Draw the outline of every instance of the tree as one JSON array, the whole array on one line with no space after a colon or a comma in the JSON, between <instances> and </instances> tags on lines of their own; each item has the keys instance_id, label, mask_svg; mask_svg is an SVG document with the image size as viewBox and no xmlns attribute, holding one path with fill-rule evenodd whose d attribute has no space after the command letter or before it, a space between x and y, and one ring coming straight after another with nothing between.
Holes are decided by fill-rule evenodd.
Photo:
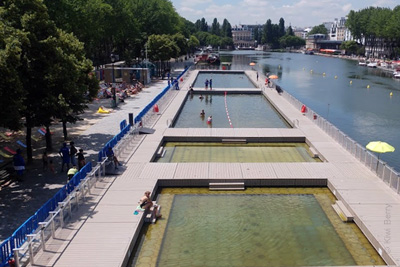
<instances>
[{"instance_id":1,"label":"tree","mask_svg":"<svg viewBox=\"0 0 400 267\"><path fill-rule=\"evenodd\" d=\"M211 26L211 34L217 35L218 36L220 35L220 31L219 26L220 26L217 20L217 18L214 18L213 22Z\"/></svg>"},{"instance_id":2,"label":"tree","mask_svg":"<svg viewBox=\"0 0 400 267\"><path fill-rule=\"evenodd\" d=\"M286 35L282 37L279 40L281 49L282 48L292 47L295 48L299 48L303 46L305 46L305 40L299 37L286 34Z\"/></svg>"},{"instance_id":3,"label":"tree","mask_svg":"<svg viewBox=\"0 0 400 267\"><path fill-rule=\"evenodd\" d=\"M74 36L59 30L49 18L46 8L41 0L6 0L0 10L1 21L5 21L7 25L15 31L21 33L19 37L20 48L20 56L15 68L14 76L17 86L21 85L22 91L22 104L23 108L19 110L21 117L25 117L27 153L28 163L32 158L31 135L32 127L44 125L47 129L46 140L47 149L51 149L51 138L49 128L54 118L59 118L57 103L59 93L65 95L65 100L80 106L82 97L71 99L66 96L77 96L68 91L72 87L84 88L89 100L95 90L97 81L88 77L89 72L92 68L90 62L84 58L83 46ZM62 85L65 81L66 75L70 80L68 85ZM14 87L14 83L5 85L10 88Z\"/></svg>"},{"instance_id":4,"label":"tree","mask_svg":"<svg viewBox=\"0 0 400 267\"><path fill-rule=\"evenodd\" d=\"M328 31L326 27L322 24L317 26L316 26L312 28L312 29L308 34L308 35L319 34L326 34L324 35L328 34Z\"/></svg>"},{"instance_id":5,"label":"tree","mask_svg":"<svg viewBox=\"0 0 400 267\"><path fill-rule=\"evenodd\" d=\"M279 23L279 37L281 37L285 35L285 22L283 18L280 18Z\"/></svg>"},{"instance_id":6,"label":"tree","mask_svg":"<svg viewBox=\"0 0 400 267\"><path fill-rule=\"evenodd\" d=\"M185 37L181 33L177 33L173 35L172 34L172 39L178 47L179 49L179 55L185 55L187 52L188 46L188 42Z\"/></svg>"},{"instance_id":7,"label":"tree","mask_svg":"<svg viewBox=\"0 0 400 267\"><path fill-rule=\"evenodd\" d=\"M193 35L191 35L188 42L188 46L190 50L191 53L195 53L194 52L196 48L196 47L200 46L200 43L198 39Z\"/></svg>"},{"instance_id":8,"label":"tree","mask_svg":"<svg viewBox=\"0 0 400 267\"><path fill-rule=\"evenodd\" d=\"M153 35L149 36L148 41L148 50L150 59L157 61L166 61L176 57L179 55L180 50L176 43L175 43L169 35Z\"/></svg>"},{"instance_id":9,"label":"tree","mask_svg":"<svg viewBox=\"0 0 400 267\"><path fill-rule=\"evenodd\" d=\"M21 65L22 48L23 44L28 41L26 36L27 35L20 31L8 26L3 19L0 19L0 81L1 79L0 88L0 126L14 130L19 130L21 127L21 119L24 108L23 101L25 97L25 93L21 82L17 70ZM2 14L0 13L0 18L3 18ZM0 12L4 11L0 8Z\"/></svg>"},{"instance_id":10,"label":"tree","mask_svg":"<svg viewBox=\"0 0 400 267\"><path fill-rule=\"evenodd\" d=\"M270 19L269 18L263 28L262 41L265 44L270 44L272 41L272 23Z\"/></svg>"},{"instance_id":11,"label":"tree","mask_svg":"<svg viewBox=\"0 0 400 267\"><path fill-rule=\"evenodd\" d=\"M345 41L341 44L340 49L345 50L346 50L346 54L352 55L350 54L356 54L359 48L359 46L356 41Z\"/></svg>"},{"instance_id":12,"label":"tree","mask_svg":"<svg viewBox=\"0 0 400 267\"><path fill-rule=\"evenodd\" d=\"M287 31L286 34L286 35L293 36L294 36L294 34L293 30L291 26L289 26Z\"/></svg>"},{"instance_id":13,"label":"tree","mask_svg":"<svg viewBox=\"0 0 400 267\"><path fill-rule=\"evenodd\" d=\"M207 32L208 32L208 26L207 21L206 23L204 16L201 20L200 27L200 31Z\"/></svg>"}]
</instances>

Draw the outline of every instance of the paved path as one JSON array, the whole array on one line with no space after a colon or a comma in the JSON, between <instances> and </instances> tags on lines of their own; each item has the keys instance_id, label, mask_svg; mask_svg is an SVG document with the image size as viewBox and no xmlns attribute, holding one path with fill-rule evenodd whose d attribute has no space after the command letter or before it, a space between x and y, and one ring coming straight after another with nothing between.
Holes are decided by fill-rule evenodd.
<instances>
[{"instance_id":1,"label":"paved path","mask_svg":"<svg viewBox=\"0 0 400 267\"><path fill-rule=\"evenodd\" d=\"M34 144L34 160L32 164L28 166L23 182L15 182L0 190L0 241L7 238L24 222L31 216L66 183L66 173L60 173L60 160L57 152L63 141L61 136L62 130L60 125L55 125L50 129L54 130L53 142L54 152L49 154L49 158L54 160L56 175L42 169L41 154L45 147L44 140ZM106 99L93 102L83 116L84 120L68 126L68 132L70 140L73 140L78 148L83 148L87 162L91 161L95 165L96 164L98 151L114 136L120 131L119 124L124 119L128 120L128 113L133 113L135 117L147 104L167 86L167 80L155 80L140 92L119 105L112 113L104 115L96 113L99 106L102 105L109 109L110 104L110 100ZM181 68L172 73L174 77L181 72Z\"/></svg>"},{"instance_id":2,"label":"paved path","mask_svg":"<svg viewBox=\"0 0 400 267\"><path fill-rule=\"evenodd\" d=\"M400 197L374 174L337 143L297 110L274 90L267 89L264 93L285 117L298 120L300 127L292 129L259 129L250 132L246 129L177 129L167 128L166 123L178 110L186 94L185 90L179 91L172 102L154 124L155 134L144 136L140 145L128 162L126 171L116 179L112 177L99 183L99 190L88 203L86 213L80 210L66 230L58 231L57 236L65 237L64 241L56 240L53 248L45 253L37 256L37 263L43 266L72 266L78 261L85 266L124 266L143 221L142 216L131 215L138 200L145 190L152 190L164 184L202 186L207 186L210 180L244 180L247 186L263 186L284 183L288 186L315 184L327 185L338 199L342 200L354 215L357 224L375 247L389 263L400 264ZM155 163L149 162L164 136L187 138L199 137L218 138L242 138L249 137L249 133L254 138L282 137L297 138L302 136L328 161L323 163ZM194 78L196 72L191 72L190 79ZM256 73L249 73L251 77Z\"/></svg>"}]
</instances>

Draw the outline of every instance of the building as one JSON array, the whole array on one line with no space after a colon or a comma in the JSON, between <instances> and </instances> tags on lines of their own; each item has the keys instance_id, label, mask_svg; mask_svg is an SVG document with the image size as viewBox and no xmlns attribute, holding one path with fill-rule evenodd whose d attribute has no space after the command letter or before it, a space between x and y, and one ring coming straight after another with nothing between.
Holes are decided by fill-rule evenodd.
<instances>
[{"instance_id":1,"label":"building","mask_svg":"<svg viewBox=\"0 0 400 267\"><path fill-rule=\"evenodd\" d=\"M245 25L240 24L239 26L234 26L232 29L232 37L235 47L242 48L252 48L257 47L257 43L255 39L254 41L254 31L257 30L260 32L260 29L262 29L262 25Z\"/></svg>"}]
</instances>

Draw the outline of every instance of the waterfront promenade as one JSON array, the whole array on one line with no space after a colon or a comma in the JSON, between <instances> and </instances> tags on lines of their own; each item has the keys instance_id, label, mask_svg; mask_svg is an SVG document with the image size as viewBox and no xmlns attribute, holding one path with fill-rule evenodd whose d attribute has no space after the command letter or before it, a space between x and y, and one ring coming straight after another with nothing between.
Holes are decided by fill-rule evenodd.
<instances>
[{"instance_id":1,"label":"waterfront promenade","mask_svg":"<svg viewBox=\"0 0 400 267\"><path fill-rule=\"evenodd\" d=\"M57 239L49 241L46 252L38 254L35 260L38 266L125 266L143 221L142 215L132 215L139 199L145 190L155 191L158 186L167 185L180 186L208 186L210 181L244 181L247 186L267 186L279 185L286 186L327 185L339 200L343 201L348 209L352 212L357 224L387 263L400 266L400 197L374 174L294 107L274 90L263 88L264 94L289 122L297 121L294 129L223 129L219 128L189 129L179 129L169 128L168 124L178 111L187 94L188 85L195 79L197 71L192 71L186 76L181 90L176 92L172 101L164 106L160 106L160 114L153 125L154 134L142 136L130 154L126 156L126 170L118 176L112 176L101 179L90 197L65 228L56 233ZM306 138L308 144L315 149L325 161L324 163L154 163L150 162L163 137L186 138L207 138L211 139L234 138L257 138L261 140L267 138ZM255 72L248 71L247 74L255 81ZM148 266L152 266L156 259L148 258ZM168 220L167 215L161 220Z\"/></svg>"}]
</instances>

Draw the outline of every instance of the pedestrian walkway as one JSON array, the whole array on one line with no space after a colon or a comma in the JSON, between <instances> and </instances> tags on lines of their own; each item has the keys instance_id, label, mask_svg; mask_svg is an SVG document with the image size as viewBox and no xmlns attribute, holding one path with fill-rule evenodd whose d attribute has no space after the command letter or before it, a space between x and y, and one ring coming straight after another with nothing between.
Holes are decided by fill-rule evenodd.
<instances>
[{"instance_id":1,"label":"pedestrian walkway","mask_svg":"<svg viewBox=\"0 0 400 267\"><path fill-rule=\"evenodd\" d=\"M67 229L57 233L62 236L68 235L63 244L56 245L53 250L38 255L37 264L44 266L72 266L78 261L84 266L125 266L128 260L139 231L143 222L143 216L133 214L137 202L145 190L154 191L159 186L208 186L210 181L241 180L248 186L269 186L273 185L302 186L328 186L336 197L351 211L357 224L383 258L390 264L400 265L400 226L399 215L400 197L372 172L305 116L274 90L266 88L263 93L286 118L297 121L298 126L293 129L238 129L220 129L216 128L194 129L169 129L167 123L174 114L179 111L181 105L187 94L186 89L178 91L172 102L154 124L155 134L143 136L143 140L126 165L128 169L116 179L110 179L107 186L102 187L101 198L83 215L79 217L79 221L73 221ZM244 138L250 135L254 138L296 138L303 137L327 161L323 163L188 163L154 163L150 161L163 138L167 136L182 139L199 138L217 140L224 138ZM189 83L196 75L196 71L189 74ZM255 73L248 74L255 80ZM162 220L169 219L163 216Z\"/></svg>"},{"instance_id":2,"label":"pedestrian walkway","mask_svg":"<svg viewBox=\"0 0 400 267\"><path fill-rule=\"evenodd\" d=\"M42 166L41 155L45 148L45 144L44 140L34 144L34 159L32 164L27 167L23 182L13 182L0 190L0 242L8 237L24 222L31 216L66 183L67 179L66 173L60 173L61 162L57 153L63 142L62 133L62 126L59 124L51 127L54 132L53 139L53 153L49 153L49 158L54 161L55 168L57 173L53 174L48 171L43 171ZM86 162L91 161L96 166L98 153L110 139L120 132L119 123L125 119L128 121L128 113L133 113L135 117L146 105L168 85L167 80L154 80L149 84L139 93L121 103L109 114L101 114L95 113L100 106L104 106L110 110L110 99L94 100L82 116L84 120L67 126L68 130L69 139L75 141L75 146L84 150ZM175 77L183 70L179 69L171 74Z\"/></svg>"}]
</instances>

